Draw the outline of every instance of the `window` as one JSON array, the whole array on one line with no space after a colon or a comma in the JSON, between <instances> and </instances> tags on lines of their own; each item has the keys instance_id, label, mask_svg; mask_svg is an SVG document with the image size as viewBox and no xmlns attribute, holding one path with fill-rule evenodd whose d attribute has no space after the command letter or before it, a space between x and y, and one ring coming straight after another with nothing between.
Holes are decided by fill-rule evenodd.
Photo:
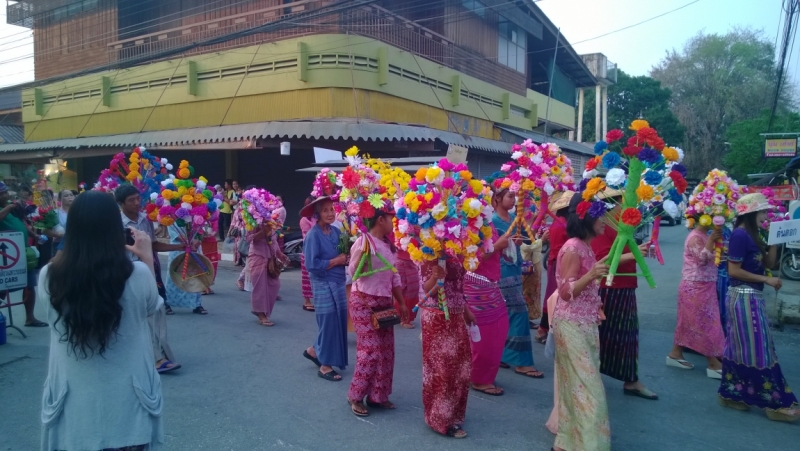
<instances>
[{"instance_id":1,"label":"window","mask_svg":"<svg viewBox=\"0 0 800 451\"><path fill-rule=\"evenodd\" d=\"M477 0L462 0L463 7L481 17L485 18L486 12L487 7L481 2Z\"/></svg>"},{"instance_id":2,"label":"window","mask_svg":"<svg viewBox=\"0 0 800 451\"><path fill-rule=\"evenodd\" d=\"M498 62L521 73L526 73L527 33L506 19L501 17L498 24L499 39L498 40Z\"/></svg>"}]
</instances>

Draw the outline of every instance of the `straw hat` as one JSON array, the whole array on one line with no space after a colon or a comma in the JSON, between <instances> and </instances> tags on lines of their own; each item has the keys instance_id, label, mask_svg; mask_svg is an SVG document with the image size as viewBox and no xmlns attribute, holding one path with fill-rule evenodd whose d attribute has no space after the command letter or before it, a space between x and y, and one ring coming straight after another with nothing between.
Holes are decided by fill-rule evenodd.
<instances>
[{"instance_id":1,"label":"straw hat","mask_svg":"<svg viewBox=\"0 0 800 451\"><path fill-rule=\"evenodd\" d=\"M600 200L607 199L611 199L615 197L621 197L626 193L622 190L608 187L606 187L603 191L597 194L597 196Z\"/></svg>"},{"instance_id":2,"label":"straw hat","mask_svg":"<svg viewBox=\"0 0 800 451\"><path fill-rule=\"evenodd\" d=\"M316 205L326 201L334 201L330 196L321 196L319 197L302 208L299 213L301 217L310 218L315 214Z\"/></svg>"},{"instance_id":3,"label":"straw hat","mask_svg":"<svg viewBox=\"0 0 800 451\"><path fill-rule=\"evenodd\" d=\"M764 195L760 193L752 193L742 196L737 202L737 214L741 216L747 214L770 209L772 208Z\"/></svg>"},{"instance_id":4,"label":"straw hat","mask_svg":"<svg viewBox=\"0 0 800 451\"><path fill-rule=\"evenodd\" d=\"M188 264L185 279L183 277L184 259L187 258L187 253L182 253L172 261L169 267L169 275L174 284L181 290L191 293L198 293L202 292L211 286L214 281L214 271L212 263L208 258L201 254L197 253L192 253Z\"/></svg>"},{"instance_id":5,"label":"straw hat","mask_svg":"<svg viewBox=\"0 0 800 451\"><path fill-rule=\"evenodd\" d=\"M566 192L556 194L553 199L550 203L549 207L550 211L554 212L569 206L570 201L575 194L575 192L570 190L564 191Z\"/></svg>"}]
</instances>

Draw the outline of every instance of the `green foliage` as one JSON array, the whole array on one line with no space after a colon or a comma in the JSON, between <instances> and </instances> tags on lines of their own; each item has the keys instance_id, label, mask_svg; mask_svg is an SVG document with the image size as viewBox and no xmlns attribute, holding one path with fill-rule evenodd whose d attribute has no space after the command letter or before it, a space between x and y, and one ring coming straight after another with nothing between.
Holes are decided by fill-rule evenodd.
<instances>
[{"instance_id":1,"label":"green foliage","mask_svg":"<svg viewBox=\"0 0 800 451\"><path fill-rule=\"evenodd\" d=\"M684 129L670 109L671 92L661 86L660 82L648 76L631 76L619 70L617 84L608 87L608 129L620 128L625 131L633 120L642 118L648 121L652 127L656 129L668 145L682 147L684 139ZM594 142L600 140L594 135L595 125L595 91L591 89L585 90L583 137L584 142Z\"/></svg>"},{"instance_id":2,"label":"green foliage","mask_svg":"<svg viewBox=\"0 0 800 451\"><path fill-rule=\"evenodd\" d=\"M773 43L760 32L744 28L735 28L724 35L700 33L686 43L682 51L673 50L652 70L651 75L672 91L671 108L686 131L686 163L692 176L700 176L722 163L727 131L732 124L758 117L761 110L770 107L775 91L777 67ZM784 114L794 107L791 84L787 83L780 95L779 114Z\"/></svg>"},{"instance_id":3,"label":"green foliage","mask_svg":"<svg viewBox=\"0 0 800 451\"><path fill-rule=\"evenodd\" d=\"M740 183L745 184L754 182L748 178L746 174L780 171L788 162L790 158L781 158L767 159L763 158L765 138L758 135L767 132L770 111L765 109L756 118L737 122L728 127L726 135L729 148L723 159L725 169ZM800 132L800 114L794 113L789 113L782 116L776 117L773 124L772 133L789 132Z\"/></svg>"}]
</instances>

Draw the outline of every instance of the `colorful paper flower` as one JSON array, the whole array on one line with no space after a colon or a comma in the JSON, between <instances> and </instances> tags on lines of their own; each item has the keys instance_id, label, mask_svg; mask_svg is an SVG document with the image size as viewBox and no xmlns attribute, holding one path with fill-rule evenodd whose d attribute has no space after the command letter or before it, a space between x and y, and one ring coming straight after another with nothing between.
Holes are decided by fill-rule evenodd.
<instances>
[{"instance_id":1,"label":"colorful paper flower","mask_svg":"<svg viewBox=\"0 0 800 451\"><path fill-rule=\"evenodd\" d=\"M623 211L621 218L622 222L627 225L634 227L638 226L642 220L642 214L638 209L634 208L628 208Z\"/></svg>"}]
</instances>

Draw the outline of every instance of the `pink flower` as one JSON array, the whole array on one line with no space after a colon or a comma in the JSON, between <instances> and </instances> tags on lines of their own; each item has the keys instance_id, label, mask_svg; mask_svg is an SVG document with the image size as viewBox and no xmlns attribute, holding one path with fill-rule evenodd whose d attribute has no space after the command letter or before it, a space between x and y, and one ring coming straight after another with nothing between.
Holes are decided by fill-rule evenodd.
<instances>
[{"instance_id":1,"label":"pink flower","mask_svg":"<svg viewBox=\"0 0 800 451\"><path fill-rule=\"evenodd\" d=\"M442 188L446 189L450 189L454 187L455 186L455 182L452 178L448 177L442 181Z\"/></svg>"},{"instance_id":2,"label":"pink flower","mask_svg":"<svg viewBox=\"0 0 800 451\"><path fill-rule=\"evenodd\" d=\"M454 166L455 165L445 158L444 158L440 160L439 159L438 166L444 171L449 172L453 170Z\"/></svg>"}]
</instances>

